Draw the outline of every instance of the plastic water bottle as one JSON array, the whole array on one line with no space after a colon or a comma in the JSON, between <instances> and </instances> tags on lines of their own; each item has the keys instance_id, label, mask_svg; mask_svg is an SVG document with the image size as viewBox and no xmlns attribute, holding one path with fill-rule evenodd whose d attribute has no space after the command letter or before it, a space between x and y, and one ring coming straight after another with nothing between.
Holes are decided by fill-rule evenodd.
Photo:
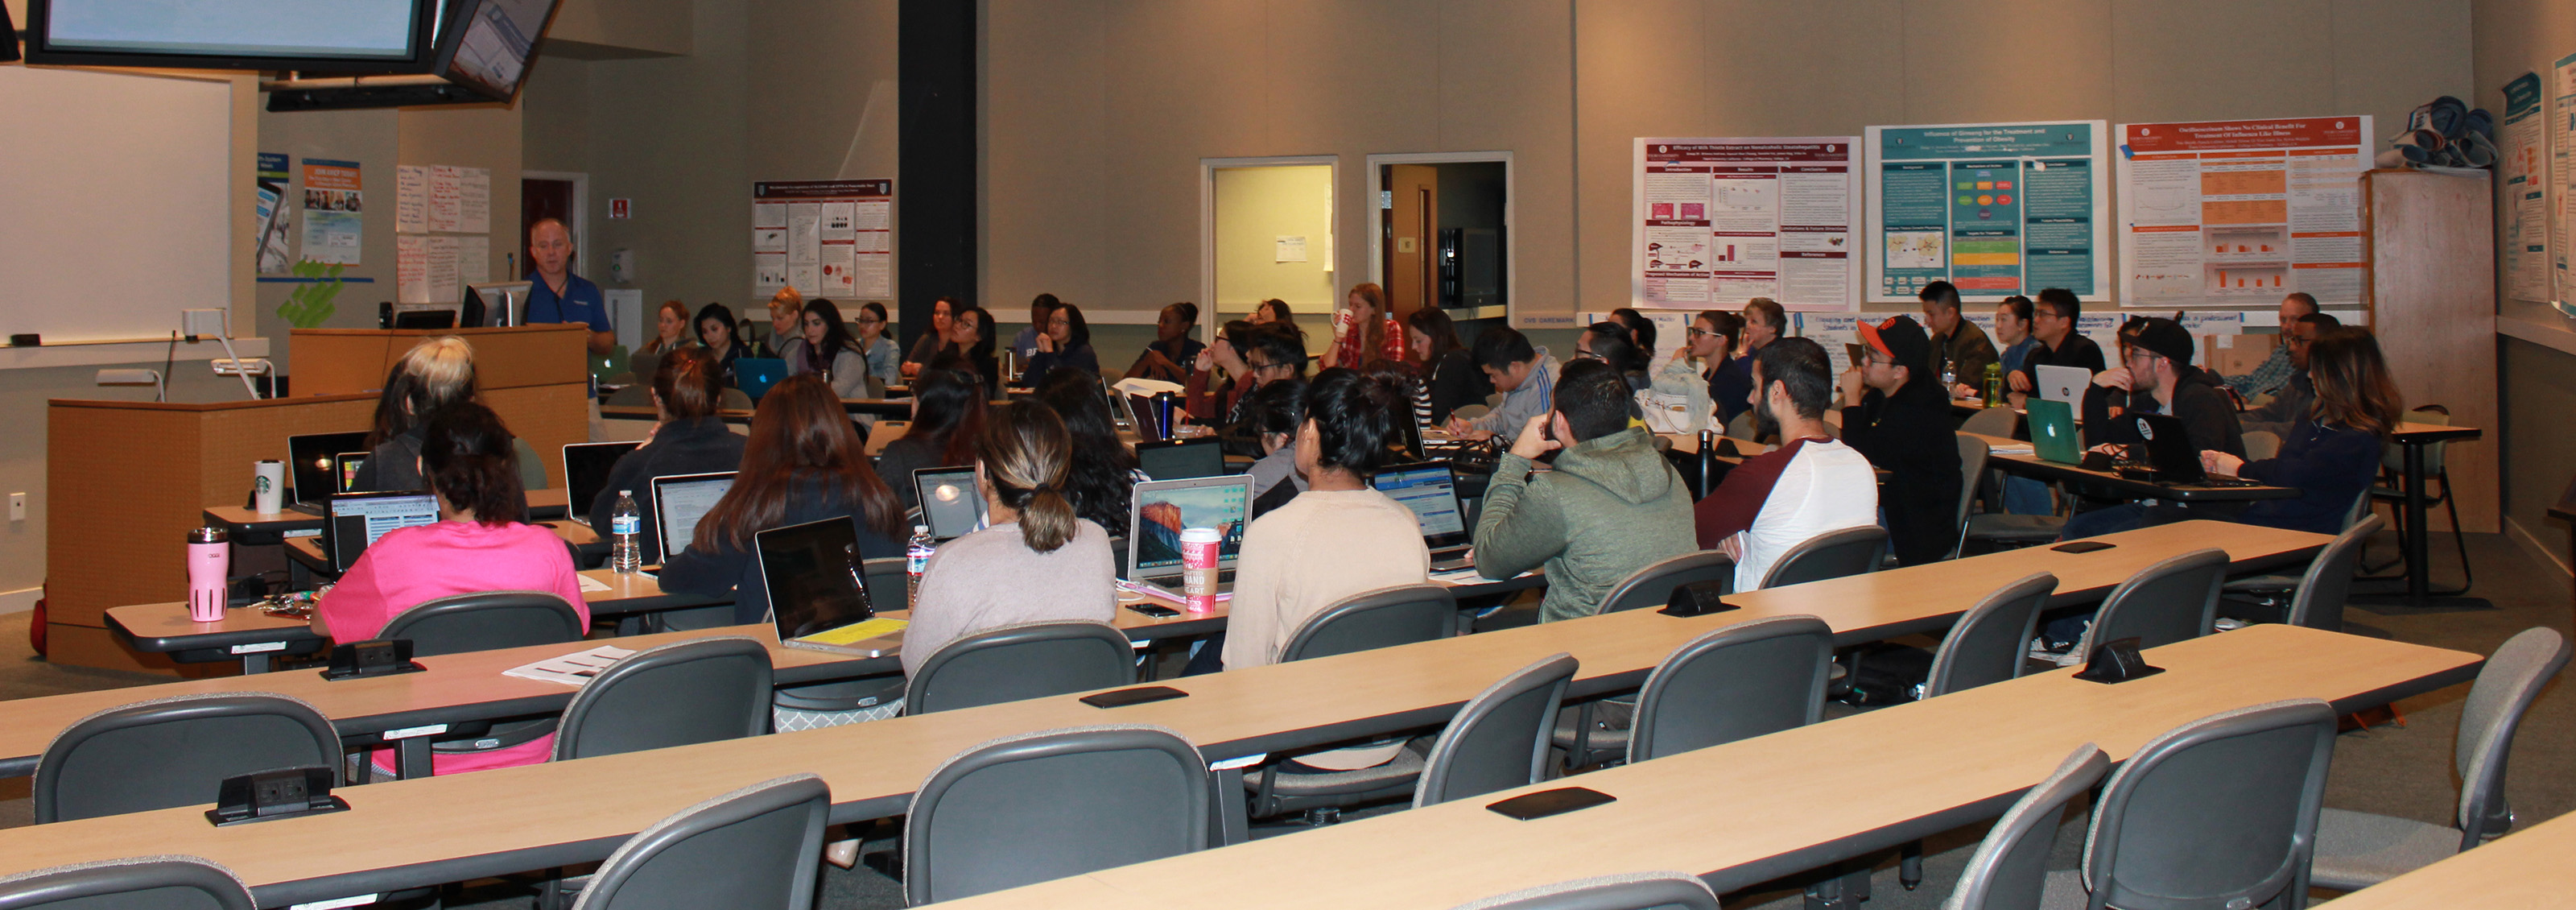
<instances>
[{"instance_id":1,"label":"plastic water bottle","mask_svg":"<svg viewBox=\"0 0 2576 910\"><path fill-rule=\"evenodd\" d=\"M630 490L621 490L612 510L611 525L612 538L611 567L615 573L636 573L641 564L640 537L640 512Z\"/></svg>"},{"instance_id":2,"label":"plastic water bottle","mask_svg":"<svg viewBox=\"0 0 2576 910\"><path fill-rule=\"evenodd\" d=\"M916 603L926 566L935 548L935 541L931 536L926 525L916 525L906 547L907 608Z\"/></svg>"}]
</instances>

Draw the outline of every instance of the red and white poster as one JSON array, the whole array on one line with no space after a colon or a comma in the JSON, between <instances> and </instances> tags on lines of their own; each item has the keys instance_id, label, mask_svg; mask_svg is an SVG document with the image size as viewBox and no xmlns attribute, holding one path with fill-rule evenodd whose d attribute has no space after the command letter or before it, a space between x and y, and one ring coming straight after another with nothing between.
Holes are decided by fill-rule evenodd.
<instances>
[{"instance_id":1,"label":"red and white poster","mask_svg":"<svg viewBox=\"0 0 2576 910\"><path fill-rule=\"evenodd\" d=\"M2118 167L2122 305L2131 306L2236 305L2269 308L2291 292L2306 292L2326 306L2358 303L2364 259L2359 174L2370 166L2373 125L2370 115L2331 117L2121 125Z\"/></svg>"},{"instance_id":2,"label":"red and white poster","mask_svg":"<svg viewBox=\"0 0 2576 910\"><path fill-rule=\"evenodd\" d=\"M753 246L756 293L768 296L783 286L794 286L804 297L840 300L891 300L891 179L817 181L768 181L755 183Z\"/></svg>"},{"instance_id":3,"label":"red and white poster","mask_svg":"<svg viewBox=\"0 0 2576 910\"><path fill-rule=\"evenodd\" d=\"M1852 246L1862 198L1857 137L1801 137L1797 138L1640 138L1635 140L1632 233L1632 306L1643 309L1737 309L1754 297L1770 298L1790 310L1839 311L1857 309L1861 261Z\"/></svg>"}]
</instances>

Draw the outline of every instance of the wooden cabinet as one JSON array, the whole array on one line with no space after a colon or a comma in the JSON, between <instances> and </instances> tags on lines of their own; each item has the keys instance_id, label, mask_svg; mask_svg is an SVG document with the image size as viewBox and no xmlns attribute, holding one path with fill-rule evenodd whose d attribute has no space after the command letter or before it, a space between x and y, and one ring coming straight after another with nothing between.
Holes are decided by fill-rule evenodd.
<instances>
[{"instance_id":1,"label":"wooden cabinet","mask_svg":"<svg viewBox=\"0 0 2576 910\"><path fill-rule=\"evenodd\" d=\"M2408 170L2373 170L2362 176L2365 269L2363 302L2408 409L2439 403L2451 411L2452 423L2486 430L2483 440L2449 445L2446 458L2461 523L2469 532L2499 531L2499 425L2495 274L2491 179L2485 171L2463 176ZM2442 509L2431 514L2432 528L2449 529Z\"/></svg>"}]
</instances>

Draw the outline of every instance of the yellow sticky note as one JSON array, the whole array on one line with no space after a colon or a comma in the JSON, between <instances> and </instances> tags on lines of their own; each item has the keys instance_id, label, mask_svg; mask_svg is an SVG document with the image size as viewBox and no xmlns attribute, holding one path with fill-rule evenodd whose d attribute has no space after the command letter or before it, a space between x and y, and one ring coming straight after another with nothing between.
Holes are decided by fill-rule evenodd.
<instances>
[{"instance_id":1,"label":"yellow sticky note","mask_svg":"<svg viewBox=\"0 0 2576 910\"><path fill-rule=\"evenodd\" d=\"M796 640L828 645L843 646L892 634L905 628L908 624L907 620L877 618L801 637Z\"/></svg>"}]
</instances>

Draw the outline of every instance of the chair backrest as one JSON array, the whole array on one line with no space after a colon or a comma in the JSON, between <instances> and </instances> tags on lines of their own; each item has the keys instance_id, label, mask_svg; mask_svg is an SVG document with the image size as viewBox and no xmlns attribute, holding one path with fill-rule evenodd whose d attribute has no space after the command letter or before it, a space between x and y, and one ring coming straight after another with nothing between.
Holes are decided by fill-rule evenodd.
<instances>
[{"instance_id":1,"label":"chair backrest","mask_svg":"<svg viewBox=\"0 0 2576 910\"><path fill-rule=\"evenodd\" d=\"M1558 653L1512 672L1467 702L1438 737L1415 786L1415 808L1533 783L1543 778L1554 720L1578 663L1569 653Z\"/></svg>"},{"instance_id":2,"label":"chair backrest","mask_svg":"<svg viewBox=\"0 0 2576 910\"><path fill-rule=\"evenodd\" d=\"M2552 628L2536 627L2520 632L2500 646L2483 666L2463 706L2455 754L2455 768L2463 782L2457 822L2463 833L2462 849L2473 847L2486 837L2503 833L2512 821L2504 790L2506 765L2520 720L2541 689L2568 664L2571 651L2567 640Z\"/></svg>"},{"instance_id":3,"label":"chair backrest","mask_svg":"<svg viewBox=\"0 0 2576 910\"><path fill-rule=\"evenodd\" d=\"M677 642L640 651L614 663L582 687L563 712L553 744L553 759L567 760L762 735L769 732L774 675L767 646L749 637L726 636Z\"/></svg>"},{"instance_id":4,"label":"chair backrest","mask_svg":"<svg viewBox=\"0 0 2576 910\"><path fill-rule=\"evenodd\" d=\"M830 802L828 788L818 776L808 773L772 779L708 799L665 818L628 839L594 873L573 906L574 910L687 910L710 907L806 910L814 906L818 860Z\"/></svg>"},{"instance_id":5,"label":"chair backrest","mask_svg":"<svg viewBox=\"0 0 2576 910\"><path fill-rule=\"evenodd\" d=\"M2446 426L2451 425L2452 417L2447 407L2438 403L2415 408L2403 415L2403 420L2407 422ZM2424 446L2423 468L2428 476L2443 473L2448 442L2436 442ZM2390 472L2403 472L2405 447L2391 443L2383 447L2383 467Z\"/></svg>"},{"instance_id":6,"label":"chair backrest","mask_svg":"<svg viewBox=\"0 0 2576 910\"><path fill-rule=\"evenodd\" d=\"M1791 614L1732 625L1703 634L1675 650L1652 671L1639 693L1626 756L1633 763L1811 724L1820 718L1831 661L1832 629L1818 617Z\"/></svg>"},{"instance_id":7,"label":"chair backrest","mask_svg":"<svg viewBox=\"0 0 2576 910\"><path fill-rule=\"evenodd\" d=\"M2140 648L2152 648L2206 635L2212 630L2217 600L2230 561L2223 550L2208 548L2165 559L2137 573L2114 590L2104 602L2076 653L2088 657L2098 645L2132 636L2141 638Z\"/></svg>"},{"instance_id":8,"label":"chair backrest","mask_svg":"<svg viewBox=\"0 0 2576 910\"><path fill-rule=\"evenodd\" d=\"M864 588L876 610L896 609L908 602L907 559L903 557L879 557L862 559L861 570Z\"/></svg>"},{"instance_id":9,"label":"chair backrest","mask_svg":"<svg viewBox=\"0 0 2576 910\"><path fill-rule=\"evenodd\" d=\"M1827 532L1809 539L1792 548L1771 565L1760 587L1766 589L1861 574L1876 570L1888 536L1885 529L1874 524Z\"/></svg>"},{"instance_id":10,"label":"chair backrest","mask_svg":"<svg viewBox=\"0 0 2576 910\"><path fill-rule=\"evenodd\" d=\"M2082 871L2095 908L2112 905L2127 910L2167 910L2257 906L2287 894L2286 908L2302 907L2336 725L2335 713L2325 702L2313 699L2276 702L2225 712L2185 724L2143 745L2107 782L2094 810Z\"/></svg>"},{"instance_id":11,"label":"chair backrest","mask_svg":"<svg viewBox=\"0 0 2576 910\"><path fill-rule=\"evenodd\" d=\"M925 659L910 681L903 712L919 714L1127 685L1135 680L1134 646L1125 635L1106 623L1085 621L1009 624L955 640Z\"/></svg>"},{"instance_id":12,"label":"chair backrest","mask_svg":"<svg viewBox=\"0 0 2576 910\"><path fill-rule=\"evenodd\" d=\"M1601 611L1605 613L1644 608L1658 608L1669 605L1673 590L1684 585L1708 581L1723 582L1731 592L1735 566L1734 561L1718 550L1701 550L1672 557L1642 567L1615 584L1603 599Z\"/></svg>"},{"instance_id":13,"label":"chair backrest","mask_svg":"<svg viewBox=\"0 0 2576 910\"><path fill-rule=\"evenodd\" d=\"M1647 872L1580 879L1521 890L1457 906L1454 910L1718 910L1719 902L1708 886L1695 876L1678 872Z\"/></svg>"},{"instance_id":14,"label":"chair backrest","mask_svg":"<svg viewBox=\"0 0 2576 910\"><path fill-rule=\"evenodd\" d=\"M1964 546L1966 526L1985 471L1985 466L1990 454L1990 446L1982 439L1962 431L1956 436L1962 480L1954 521L1954 545L1949 557L1958 558Z\"/></svg>"},{"instance_id":15,"label":"chair backrest","mask_svg":"<svg viewBox=\"0 0 2576 910\"><path fill-rule=\"evenodd\" d=\"M627 375L631 383L611 393L604 404L611 407L646 407L652 404L650 386L643 384L649 381L649 376L643 379L635 379L631 371Z\"/></svg>"},{"instance_id":16,"label":"chair backrest","mask_svg":"<svg viewBox=\"0 0 2576 910\"><path fill-rule=\"evenodd\" d=\"M2241 437L2246 461L2258 461L2276 457L2281 445L2281 440L2278 434L2268 431L2255 430L2243 432Z\"/></svg>"},{"instance_id":17,"label":"chair backrest","mask_svg":"<svg viewBox=\"0 0 2576 910\"><path fill-rule=\"evenodd\" d=\"M1752 410L1748 408L1740 412L1733 418L1726 421L1724 435L1728 437L1744 441L1757 442L1756 423Z\"/></svg>"},{"instance_id":18,"label":"chair backrest","mask_svg":"<svg viewBox=\"0 0 2576 910\"><path fill-rule=\"evenodd\" d=\"M437 598L406 609L384 625L377 638L411 640L415 657L580 641L585 631L580 614L558 594L534 591L486 591Z\"/></svg>"},{"instance_id":19,"label":"chair backrest","mask_svg":"<svg viewBox=\"0 0 2576 910\"><path fill-rule=\"evenodd\" d=\"M215 802L223 779L250 773L292 767L326 766L336 782L341 774L342 755L339 736L326 718L308 702L275 693L246 692L171 696L103 710L74 723L53 737L40 758L32 783L34 819L38 824Z\"/></svg>"},{"instance_id":20,"label":"chair backrest","mask_svg":"<svg viewBox=\"0 0 2576 910\"><path fill-rule=\"evenodd\" d=\"M2021 414L2008 407L1989 407L1977 411L1961 423L1960 431L2002 438L2012 438L2020 426Z\"/></svg>"},{"instance_id":21,"label":"chair backrest","mask_svg":"<svg viewBox=\"0 0 2576 910\"><path fill-rule=\"evenodd\" d=\"M1335 655L1456 636L1457 610L1454 596L1446 586L1425 585L1391 587L1357 594L1332 605L1301 623L1279 655L1282 662Z\"/></svg>"},{"instance_id":22,"label":"chair backrest","mask_svg":"<svg viewBox=\"0 0 2576 910\"><path fill-rule=\"evenodd\" d=\"M2330 631L2342 631L2344 610L2358 565L2368 540L2386 526L2385 520L2372 514L2345 530L2317 552L2303 576L2289 606L2288 624Z\"/></svg>"},{"instance_id":23,"label":"chair backrest","mask_svg":"<svg viewBox=\"0 0 2576 910\"><path fill-rule=\"evenodd\" d=\"M122 910L255 910L256 904L246 886L229 869L194 856L163 855L101 861L35 870L0 878L0 910L14 910L118 908Z\"/></svg>"},{"instance_id":24,"label":"chair backrest","mask_svg":"<svg viewBox=\"0 0 2576 910\"><path fill-rule=\"evenodd\" d=\"M999 739L969 749L937 767L914 795L904 828L904 886L912 907L1196 851L1209 845L1210 792L1204 759L1182 737L1165 728L1140 725L1108 725L1039 732Z\"/></svg>"},{"instance_id":25,"label":"chair backrest","mask_svg":"<svg viewBox=\"0 0 2576 910\"><path fill-rule=\"evenodd\" d=\"M1923 697L1930 698L2015 678L2022 674L2029 641L2034 637L2038 616L2046 606L2059 581L2053 574L2043 572L2021 578L1986 596L1956 622L1940 644L1927 677Z\"/></svg>"},{"instance_id":26,"label":"chair backrest","mask_svg":"<svg viewBox=\"0 0 2576 910\"><path fill-rule=\"evenodd\" d=\"M2042 907L2048 860L2057 827L2066 805L2101 780L2110 765L2107 754L2089 742L2073 751L2047 779L2029 789L1992 827L1968 861L1957 886L1942 906L1942 910L2001 910Z\"/></svg>"}]
</instances>

